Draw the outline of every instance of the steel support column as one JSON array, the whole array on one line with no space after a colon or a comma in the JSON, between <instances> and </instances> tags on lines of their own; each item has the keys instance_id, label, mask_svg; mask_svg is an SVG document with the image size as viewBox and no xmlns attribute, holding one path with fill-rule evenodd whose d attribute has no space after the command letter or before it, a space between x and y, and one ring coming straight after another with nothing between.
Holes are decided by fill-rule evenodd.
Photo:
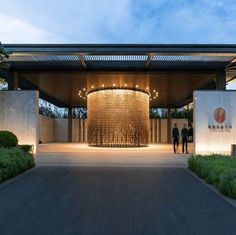
<instances>
[{"instance_id":1,"label":"steel support column","mask_svg":"<svg viewBox=\"0 0 236 235\"><path fill-rule=\"evenodd\" d=\"M9 72L11 71L7 72L6 77L6 79L8 83L8 90L18 90L19 86L19 78L17 73L15 72Z\"/></svg>"},{"instance_id":2,"label":"steel support column","mask_svg":"<svg viewBox=\"0 0 236 235\"><path fill-rule=\"evenodd\" d=\"M167 142L170 143L171 143L171 109L172 108L168 107L167 116Z\"/></svg>"},{"instance_id":3,"label":"steel support column","mask_svg":"<svg viewBox=\"0 0 236 235\"><path fill-rule=\"evenodd\" d=\"M162 139L161 141L161 118L159 118L158 121L158 126L159 124L158 129L158 143L161 143Z\"/></svg>"},{"instance_id":4,"label":"steel support column","mask_svg":"<svg viewBox=\"0 0 236 235\"><path fill-rule=\"evenodd\" d=\"M68 109L68 142L71 143L72 143L72 109L70 106Z\"/></svg>"},{"instance_id":5,"label":"steel support column","mask_svg":"<svg viewBox=\"0 0 236 235\"><path fill-rule=\"evenodd\" d=\"M221 70L223 71L220 71L216 78L216 90L226 90L226 75L225 70Z\"/></svg>"}]
</instances>

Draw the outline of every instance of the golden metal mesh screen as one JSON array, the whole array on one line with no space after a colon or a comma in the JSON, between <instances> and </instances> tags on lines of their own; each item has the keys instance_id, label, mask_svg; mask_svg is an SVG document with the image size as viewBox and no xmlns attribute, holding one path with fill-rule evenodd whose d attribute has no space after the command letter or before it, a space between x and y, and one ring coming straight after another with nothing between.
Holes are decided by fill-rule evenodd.
<instances>
[{"instance_id":1,"label":"golden metal mesh screen","mask_svg":"<svg viewBox=\"0 0 236 235\"><path fill-rule=\"evenodd\" d=\"M127 89L106 89L104 90L95 91L88 94L88 144L91 146L124 147L135 147L148 146L149 115L149 95L141 91Z\"/></svg>"}]
</instances>

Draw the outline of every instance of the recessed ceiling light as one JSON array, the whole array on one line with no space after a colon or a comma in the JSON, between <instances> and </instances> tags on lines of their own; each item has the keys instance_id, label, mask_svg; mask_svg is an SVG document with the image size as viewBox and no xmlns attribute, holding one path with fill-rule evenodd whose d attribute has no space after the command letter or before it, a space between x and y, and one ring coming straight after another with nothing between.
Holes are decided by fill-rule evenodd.
<instances>
[{"instance_id":1,"label":"recessed ceiling light","mask_svg":"<svg viewBox=\"0 0 236 235\"><path fill-rule=\"evenodd\" d=\"M153 91L154 92L156 92L155 88Z\"/></svg>"},{"instance_id":2,"label":"recessed ceiling light","mask_svg":"<svg viewBox=\"0 0 236 235\"><path fill-rule=\"evenodd\" d=\"M87 88L83 88L84 92L86 89Z\"/></svg>"}]
</instances>

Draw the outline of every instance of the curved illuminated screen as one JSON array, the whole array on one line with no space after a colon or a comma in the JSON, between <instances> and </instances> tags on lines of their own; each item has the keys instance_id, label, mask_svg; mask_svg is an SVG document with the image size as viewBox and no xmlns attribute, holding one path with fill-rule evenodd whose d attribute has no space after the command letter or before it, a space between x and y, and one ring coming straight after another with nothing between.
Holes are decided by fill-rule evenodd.
<instances>
[{"instance_id":1,"label":"curved illuminated screen","mask_svg":"<svg viewBox=\"0 0 236 235\"><path fill-rule=\"evenodd\" d=\"M149 95L142 91L127 89L105 89L103 90L93 91L88 94L88 143L90 146L113 147L137 147L148 146L149 113Z\"/></svg>"}]
</instances>

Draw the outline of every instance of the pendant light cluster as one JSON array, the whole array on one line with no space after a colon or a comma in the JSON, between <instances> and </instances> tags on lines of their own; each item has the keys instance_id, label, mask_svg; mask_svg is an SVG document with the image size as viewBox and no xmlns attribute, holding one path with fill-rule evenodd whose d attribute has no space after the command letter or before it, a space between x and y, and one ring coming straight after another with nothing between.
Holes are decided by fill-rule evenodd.
<instances>
[{"instance_id":1,"label":"pendant light cluster","mask_svg":"<svg viewBox=\"0 0 236 235\"><path fill-rule=\"evenodd\" d=\"M116 84L117 83L113 83L112 86L105 86L103 83L100 87L96 87L96 86L92 84L87 91L86 87L78 91L78 95L80 98L81 99L86 100L88 92L99 90L107 89L111 88L110 89L118 88L119 89L132 89L136 90L143 91L149 94L149 100L152 101L157 99L159 94L158 93L155 88L151 92L149 88L149 87L144 88L146 89L141 89L139 85L137 84L134 86L136 87L130 86L129 87L127 83L125 83L121 86Z\"/></svg>"},{"instance_id":2,"label":"pendant light cluster","mask_svg":"<svg viewBox=\"0 0 236 235\"><path fill-rule=\"evenodd\" d=\"M154 88L153 91L152 90L149 100L150 98L150 101L156 100L158 98L159 94Z\"/></svg>"}]
</instances>

